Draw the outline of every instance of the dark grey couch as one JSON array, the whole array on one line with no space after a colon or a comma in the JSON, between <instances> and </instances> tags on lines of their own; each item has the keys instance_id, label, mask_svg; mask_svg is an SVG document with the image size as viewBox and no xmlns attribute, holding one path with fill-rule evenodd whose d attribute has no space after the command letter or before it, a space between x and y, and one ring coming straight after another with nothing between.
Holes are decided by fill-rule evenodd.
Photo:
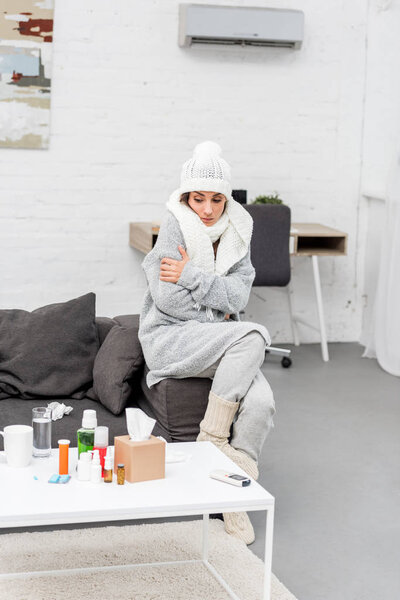
<instances>
[{"instance_id":1,"label":"dark grey couch","mask_svg":"<svg viewBox=\"0 0 400 600\"><path fill-rule=\"evenodd\" d=\"M154 435L161 435L171 442L195 440L199 430L199 424L206 409L211 380L199 378L185 379L165 379L151 389L146 385L147 366L143 364L130 383L132 391L127 406L137 406L157 421L154 431ZM67 438L71 440L71 446L76 446L76 431L81 425L83 409L95 409L97 413L98 425L105 425L109 427L110 443L113 443L114 436L126 434L126 422L124 410L120 415L114 415L98 401L86 397L82 399L54 398L27 400L13 397L0 400L0 430L11 424L31 424L31 409L36 406L44 406L55 399L73 407L72 413L52 423L52 446L56 448L58 439ZM139 315L125 315L112 318L96 317L96 324L101 345L113 326L117 324L138 329Z\"/></svg>"}]
</instances>

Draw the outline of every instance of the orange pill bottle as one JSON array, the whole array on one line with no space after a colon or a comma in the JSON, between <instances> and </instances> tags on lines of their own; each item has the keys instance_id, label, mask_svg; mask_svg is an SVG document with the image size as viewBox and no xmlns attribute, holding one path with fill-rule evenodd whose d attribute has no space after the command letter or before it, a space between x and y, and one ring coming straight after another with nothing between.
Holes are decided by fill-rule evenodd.
<instances>
[{"instance_id":1,"label":"orange pill bottle","mask_svg":"<svg viewBox=\"0 0 400 600\"><path fill-rule=\"evenodd\" d=\"M69 450L70 440L63 439L58 441L59 447L59 475L67 475L69 467Z\"/></svg>"}]
</instances>

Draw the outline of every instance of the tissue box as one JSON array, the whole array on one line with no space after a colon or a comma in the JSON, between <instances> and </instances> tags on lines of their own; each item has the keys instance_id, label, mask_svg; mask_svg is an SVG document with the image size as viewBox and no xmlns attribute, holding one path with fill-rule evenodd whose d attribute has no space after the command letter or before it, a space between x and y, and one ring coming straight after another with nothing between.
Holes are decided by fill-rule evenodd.
<instances>
[{"instance_id":1,"label":"tissue box","mask_svg":"<svg viewBox=\"0 0 400 600\"><path fill-rule=\"evenodd\" d=\"M137 482L165 478L165 442L154 436L147 440L141 441L131 441L129 435L119 436L114 438L114 472L117 472L117 465L122 462L125 466L125 479L129 482Z\"/></svg>"}]
</instances>

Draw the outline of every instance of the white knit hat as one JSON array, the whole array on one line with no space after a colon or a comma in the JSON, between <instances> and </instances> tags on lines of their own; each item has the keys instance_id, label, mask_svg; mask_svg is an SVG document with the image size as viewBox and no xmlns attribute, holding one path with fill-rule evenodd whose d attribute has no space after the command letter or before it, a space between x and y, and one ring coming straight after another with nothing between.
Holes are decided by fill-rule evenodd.
<instances>
[{"instance_id":1,"label":"white knit hat","mask_svg":"<svg viewBox=\"0 0 400 600\"><path fill-rule=\"evenodd\" d=\"M180 194L192 191L213 191L223 193L228 199L231 195L231 177L230 168L227 162L220 156L221 152L221 148L217 143L210 141L206 141L199 144L194 148L193 157L183 164L181 175L181 182L179 190Z\"/></svg>"}]
</instances>

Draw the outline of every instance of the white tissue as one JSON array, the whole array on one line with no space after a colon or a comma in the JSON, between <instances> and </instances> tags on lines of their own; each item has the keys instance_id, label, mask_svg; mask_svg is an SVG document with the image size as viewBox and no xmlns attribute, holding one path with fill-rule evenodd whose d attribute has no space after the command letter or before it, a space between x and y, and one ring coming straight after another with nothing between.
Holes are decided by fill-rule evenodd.
<instances>
[{"instance_id":1,"label":"white tissue","mask_svg":"<svg viewBox=\"0 0 400 600\"><path fill-rule=\"evenodd\" d=\"M149 417L139 408L127 408L126 411L127 427L130 438L130 440L135 441L141 441L149 439L152 431L156 422L156 420Z\"/></svg>"},{"instance_id":2,"label":"white tissue","mask_svg":"<svg viewBox=\"0 0 400 600\"><path fill-rule=\"evenodd\" d=\"M65 415L68 415L73 409L73 407L69 406L68 407L63 403L56 402L52 402L48 404L48 409L49 407L52 412L52 420L54 421L60 419Z\"/></svg>"},{"instance_id":3,"label":"white tissue","mask_svg":"<svg viewBox=\"0 0 400 600\"><path fill-rule=\"evenodd\" d=\"M192 455L181 452L171 451L167 450L166 455L166 463L168 464L173 463L184 462L189 461Z\"/></svg>"}]
</instances>

